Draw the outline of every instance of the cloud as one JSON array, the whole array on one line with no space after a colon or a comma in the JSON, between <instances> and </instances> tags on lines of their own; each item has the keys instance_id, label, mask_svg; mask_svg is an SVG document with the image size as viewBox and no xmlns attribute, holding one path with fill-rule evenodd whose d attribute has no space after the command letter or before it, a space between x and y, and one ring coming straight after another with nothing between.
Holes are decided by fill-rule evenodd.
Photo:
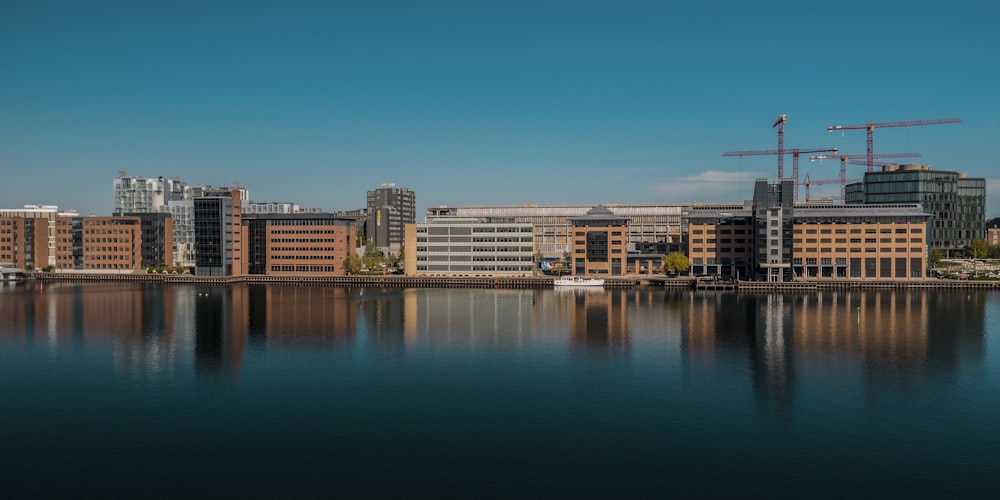
<instances>
[{"instance_id":1,"label":"cloud","mask_svg":"<svg viewBox=\"0 0 1000 500\"><path fill-rule=\"evenodd\" d=\"M701 201L717 203L740 203L752 195L754 180L758 178L767 178L765 173L745 172L703 171L696 174L673 179L667 179L652 183L648 188L653 195L664 199L665 203L689 203L695 201Z\"/></svg>"}]
</instances>

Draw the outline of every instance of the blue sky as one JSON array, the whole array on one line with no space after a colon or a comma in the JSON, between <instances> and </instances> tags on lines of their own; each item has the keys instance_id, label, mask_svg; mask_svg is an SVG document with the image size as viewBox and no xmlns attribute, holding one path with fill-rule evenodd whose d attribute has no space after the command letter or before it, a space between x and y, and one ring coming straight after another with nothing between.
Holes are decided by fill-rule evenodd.
<instances>
[{"instance_id":1,"label":"blue sky","mask_svg":"<svg viewBox=\"0 0 1000 500\"><path fill-rule=\"evenodd\" d=\"M828 125L959 117L961 124L875 130L875 152L919 152L921 163L989 179L987 216L1000 216L1000 175L992 145L1000 134L1000 67L995 63L1000 37L989 2L779 2L545 1L326 1L76 2L7 0L0 9L0 207L46 202L85 213L110 214L113 180L121 169L138 176L178 176L189 182L226 186L238 180L259 201L288 201L329 210L361 208L367 190L389 181L417 192L418 211L441 204L551 204L737 202L749 197L754 177L776 178L776 157L722 157L724 151L776 148L775 118L786 113L785 147L839 148L842 153L864 154L865 131L827 133ZM836 179L840 164L802 162L802 171L815 179ZM813 195L834 195L836 185L813 188ZM856 166L847 175L860 178L865 167Z\"/></svg>"}]
</instances>

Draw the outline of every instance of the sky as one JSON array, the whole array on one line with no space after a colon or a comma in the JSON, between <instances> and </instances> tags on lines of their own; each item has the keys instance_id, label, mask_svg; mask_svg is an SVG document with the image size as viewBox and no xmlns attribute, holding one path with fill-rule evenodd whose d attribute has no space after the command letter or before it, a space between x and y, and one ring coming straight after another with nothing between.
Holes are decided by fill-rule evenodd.
<instances>
[{"instance_id":1,"label":"sky","mask_svg":"<svg viewBox=\"0 0 1000 500\"><path fill-rule=\"evenodd\" d=\"M112 184L117 175L179 177L189 183L247 187L254 201L284 201L331 211L363 208L367 191L389 182L416 192L418 213L438 205L739 202L750 197L754 178L777 179L776 156L723 157L725 151L777 149L776 118L785 113L785 148L837 148L843 154L865 154L865 131L827 132L827 126L961 117L962 123L876 129L875 153L916 152L920 163L987 179L987 217L1000 216L1000 175L991 146L1000 135L1000 65L995 63L1000 34L990 2L835 1L831 2L771 1L425 1L111 1L7 0L0 4L0 208L42 203L107 216L113 209ZM817 180L838 178L839 161L811 162L803 155L799 174ZM812 196L834 196L838 185L813 186ZM848 178L862 177L865 166L848 166ZM791 176L791 157L785 157L785 176Z\"/></svg>"}]
</instances>

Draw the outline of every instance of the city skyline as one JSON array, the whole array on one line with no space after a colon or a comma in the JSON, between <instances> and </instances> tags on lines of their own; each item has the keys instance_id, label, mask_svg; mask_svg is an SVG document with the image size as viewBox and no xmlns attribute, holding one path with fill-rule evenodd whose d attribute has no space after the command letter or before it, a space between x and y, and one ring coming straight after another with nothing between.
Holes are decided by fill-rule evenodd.
<instances>
[{"instance_id":1,"label":"city skyline","mask_svg":"<svg viewBox=\"0 0 1000 500\"><path fill-rule=\"evenodd\" d=\"M920 152L913 162L987 178L987 219L999 215L1000 180L987 147L1000 131L991 48L1000 44L989 15L959 1L950 10L892 1L875 5L849 0L820 10L789 1L763 6L734 3L677 6L652 2L509 2L499 5L454 2L312 5L302 2L176 3L167 9L114 1L85 4L12 2L0 20L0 118L0 207L42 203L106 216L112 212L112 182L120 169L142 177L176 176L189 183L227 186L240 181L257 201L285 201L330 211L364 207L366 191L388 181L416 192L418 215L436 205L738 202L750 198L755 178L776 179L774 156L726 158L724 151L776 148L775 118L786 113L785 148L838 148L843 154L864 154L864 130L827 133L827 126L958 117L963 123L875 130L875 152ZM839 163L801 161L813 180L837 178ZM834 196L837 185L813 186L813 196ZM847 177L860 177L865 167L853 166Z\"/></svg>"}]
</instances>

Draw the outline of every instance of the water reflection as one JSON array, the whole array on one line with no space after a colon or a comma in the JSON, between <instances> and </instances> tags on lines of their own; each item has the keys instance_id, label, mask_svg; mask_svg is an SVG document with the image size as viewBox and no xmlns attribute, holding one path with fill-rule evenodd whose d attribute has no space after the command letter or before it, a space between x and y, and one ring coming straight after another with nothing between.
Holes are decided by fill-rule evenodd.
<instances>
[{"instance_id":1,"label":"water reflection","mask_svg":"<svg viewBox=\"0 0 1000 500\"><path fill-rule=\"evenodd\" d=\"M645 288L629 290L547 290L369 289L293 286L32 283L5 288L0 296L0 341L61 351L110 346L117 369L134 377L173 375L180 368L193 365L195 375L208 378L239 378L249 351L273 349L362 349L388 356L437 351L452 356L530 348L562 351L589 359L626 358L656 354L663 363L677 363L690 382L716 377L721 366L739 369L761 412L785 416L794 411L802 377L859 392L873 408L883 392L918 391L928 379L954 380L959 369L981 369L984 365L988 292L943 290L824 292L805 294L696 293Z\"/></svg>"},{"instance_id":2,"label":"water reflection","mask_svg":"<svg viewBox=\"0 0 1000 500\"><path fill-rule=\"evenodd\" d=\"M896 291L822 292L811 294L763 294L701 293L667 294L665 304L689 302L687 330L683 340L685 370L693 377L716 375L718 365L732 363L733 356L742 356L759 410L764 413L787 417L796 409L797 385L804 376L834 390L856 391L863 397L868 412L874 412L885 395L920 394L924 384L954 381L959 370L982 366L984 359L986 292L943 290L900 290Z\"/></svg>"}]
</instances>

